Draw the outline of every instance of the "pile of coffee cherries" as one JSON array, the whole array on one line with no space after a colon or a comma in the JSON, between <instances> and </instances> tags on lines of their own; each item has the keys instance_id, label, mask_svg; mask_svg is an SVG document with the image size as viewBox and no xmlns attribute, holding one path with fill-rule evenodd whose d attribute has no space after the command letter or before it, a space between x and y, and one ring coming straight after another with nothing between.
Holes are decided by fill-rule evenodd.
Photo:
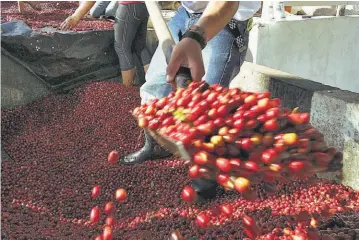
<instances>
[{"instance_id":1,"label":"pile of coffee cherries","mask_svg":"<svg viewBox=\"0 0 359 240\"><path fill-rule=\"evenodd\" d=\"M41 9L36 10L32 8L25 4L25 13L23 14L19 13L17 3L16 1L3 1L1 5L1 22L17 21L22 20L34 30L39 31L44 27L48 27L51 26L58 29L61 23L77 9L80 4L76 1L38 1L37 4ZM105 30L113 30L113 23L105 20L93 18L84 18L78 22L78 24L71 30L74 31Z\"/></svg>"},{"instance_id":2,"label":"pile of coffee cherries","mask_svg":"<svg viewBox=\"0 0 359 240\"><path fill-rule=\"evenodd\" d=\"M320 235L320 239L343 239L354 240L359 239L359 192L346 186L321 179L312 178L287 182L276 182L276 192L268 194L266 183L254 184L250 187L256 192L257 198L253 201L234 191L226 192L219 187L215 198L203 201L199 198L195 205L181 200L182 191L191 203L194 196L190 188L186 187L190 181L188 177L188 164L179 158L174 157L131 165L118 164L119 158L139 149L143 144L139 136L141 131L130 113L140 102L139 89L135 87L125 87L120 83L103 81L86 84L65 94L52 94L24 106L9 109L1 108L1 146L12 159L1 163L1 239L96 239L109 239L112 233L112 239L150 239L167 240L173 235L172 239L275 239L303 239L316 240L315 236ZM128 197L123 201L115 196L117 188L125 188ZM95 208L91 217L90 211Z\"/></svg>"},{"instance_id":3,"label":"pile of coffee cherries","mask_svg":"<svg viewBox=\"0 0 359 240\"><path fill-rule=\"evenodd\" d=\"M340 169L343 156L333 148L328 147L322 134L309 123L310 113L302 113L297 109L292 110L280 106L279 98L271 98L270 92L255 93L242 91L237 88L230 89L217 85L209 85L203 82L192 82L187 89L180 89L170 93L168 97L151 100L133 111L140 127L158 133L171 141L183 144L191 157L191 165L189 169L189 177L193 179L198 178L216 179L218 183L227 190L235 190L250 198L253 192L250 187L255 183L266 182L268 191L275 189L274 182L279 181L289 181L295 179L306 179L319 172L335 171ZM182 198L190 202L194 198L183 192Z\"/></svg>"}]
</instances>

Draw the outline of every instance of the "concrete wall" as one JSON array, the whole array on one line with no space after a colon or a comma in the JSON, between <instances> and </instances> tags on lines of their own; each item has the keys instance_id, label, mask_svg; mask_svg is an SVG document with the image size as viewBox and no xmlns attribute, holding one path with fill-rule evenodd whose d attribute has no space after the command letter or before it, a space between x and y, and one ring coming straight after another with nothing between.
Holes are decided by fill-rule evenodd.
<instances>
[{"instance_id":1,"label":"concrete wall","mask_svg":"<svg viewBox=\"0 0 359 240\"><path fill-rule=\"evenodd\" d=\"M335 147L344 153L343 166L343 183L359 190L359 175L358 171L359 167L359 94L341 90L335 90L333 91L323 91L315 92L312 99L311 116L311 121L314 126L325 135L327 143Z\"/></svg>"},{"instance_id":2,"label":"concrete wall","mask_svg":"<svg viewBox=\"0 0 359 240\"><path fill-rule=\"evenodd\" d=\"M249 49L246 60L261 65L296 75L300 77L312 80L335 87L359 93L359 39L359 16L346 16L344 17L333 17L317 18L276 22L261 23L252 28L250 38Z\"/></svg>"},{"instance_id":3,"label":"concrete wall","mask_svg":"<svg viewBox=\"0 0 359 240\"><path fill-rule=\"evenodd\" d=\"M343 176L337 173L321 174L320 176L335 180L342 179L342 183L359 190L359 176L358 172L359 166L359 94L343 90L298 77L293 75L250 63L246 61L242 67L240 74L231 82L231 87L239 87L244 90L257 92L266 91L271 91L273 97L280 97L284 106L292 108L300 107L301 111L310 111L311 115L311 122L313 126L323 133L329 146L333 146L344 153L343 168Z\"/></svg>"}]
</instances>

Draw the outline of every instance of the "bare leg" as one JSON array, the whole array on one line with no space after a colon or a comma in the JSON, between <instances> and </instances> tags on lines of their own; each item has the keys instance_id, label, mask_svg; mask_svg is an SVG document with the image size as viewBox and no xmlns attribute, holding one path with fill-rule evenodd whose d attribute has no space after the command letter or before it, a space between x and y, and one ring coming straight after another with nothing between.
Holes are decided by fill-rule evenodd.
<instances>
[{"instance_id":1,"label":"bare leg","mask_svg":"<svg viewBox=\"0 0 359 240\"><path fill-rule=\"evenodd\" d=\"M146 74L149 67L149 64L143 66L144 70L145 75Z\"/></svg>"},{"instance_id":2,"label":"bare leg","mask_svg":"<svg viewBox=\"0 0 359 240\"><path fill-rule=\"evenodd\" d=\"M134 82L136 71L136 69L134 68L129 70L123 71L121 71L123 83L126 86L132 86Z\"/></svg>"}]
</instances>

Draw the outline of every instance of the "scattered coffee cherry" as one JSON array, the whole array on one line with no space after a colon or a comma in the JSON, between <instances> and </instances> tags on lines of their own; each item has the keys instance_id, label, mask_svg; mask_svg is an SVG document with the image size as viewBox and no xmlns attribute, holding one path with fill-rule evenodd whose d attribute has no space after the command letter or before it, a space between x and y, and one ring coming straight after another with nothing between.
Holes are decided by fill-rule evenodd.
<instances>
[{"instance_id":1,"label":"scattered coffee cherry","mask_svg":"<svg viewBox=\"0 0 359 240\"><path fill-rule=\"evenodd\" d=\"M116 200L121 202L126 200L127 198L127 193L125 189L121 188L120 188L116 190L115 196Z\"/></svg>"}]
</instances>

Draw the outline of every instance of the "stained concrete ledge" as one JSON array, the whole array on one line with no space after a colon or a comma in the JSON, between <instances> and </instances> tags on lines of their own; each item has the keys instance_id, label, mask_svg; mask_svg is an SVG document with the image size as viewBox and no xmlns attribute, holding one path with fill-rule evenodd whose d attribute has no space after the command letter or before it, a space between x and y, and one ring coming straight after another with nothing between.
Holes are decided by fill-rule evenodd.
<instances>
[{"instance_id":1,"label":"stained concrete ledge","mask_svg":"<svg viewBox=\"0 0 359 240\"><path fill-rule=\"evenodd\" d=\"M33 101L49 94L50 92L45 85L40 79L24 67L2 52L1 55L1 107L7 107L9 108L27 104Z\"/></svg>"},{"instance_id":2,"label":"stained concrete ledge","mask_svg":"<svg viewBox=\"0 0 359 240\"><path fill-rule=\"evenodd\" d=\"M311 122L313 126L323 133L328 144L343 152L344 158L343 176L342 183L359 191L359 94L343 90L298 77L262 66L257 65L247 62L242 65L240 74L235 77L231 83L231 87L238 87L244 90L256 92L271 91L273 97L281 97L283 106L292 108L299 107L303 111L309 111L311 114ZM319 176L335 180L339 179L338 173L331 173L327 174L322 174Z\"/></svg>"},{"instance_id":3,"label":"stained concrete ledge","mask_svg":"<svg viewBox=\"0 0 359 240\"><path fill-rule=\"evenodd\" d=\"M317 129L323 133L328 144L334 146L344 154L343 165L343 183L359 190L359 94L341 90L335 90L331 91L323 91L315 92L312 99L311 116L311 122Z\"/></svg>"},{"instance_id":4,"label":"stained concrete ledge","mask_svg":"<svg viewBox=\"0 0 359 240\"><path fill-rule=\"evenodd\" d=\"M333 90L338 89L333 87L321 84L316 82L301 78L291 74L286 73L273 69L248 62L244 62L239 73L232 81L230 87L238 87L247 91L257 92L268 91L272 92L272 96L281 98L285 107L294 108L299 106L302 111L310 111L313 93L318 91Z\"/></svg>"}]
</instances>

